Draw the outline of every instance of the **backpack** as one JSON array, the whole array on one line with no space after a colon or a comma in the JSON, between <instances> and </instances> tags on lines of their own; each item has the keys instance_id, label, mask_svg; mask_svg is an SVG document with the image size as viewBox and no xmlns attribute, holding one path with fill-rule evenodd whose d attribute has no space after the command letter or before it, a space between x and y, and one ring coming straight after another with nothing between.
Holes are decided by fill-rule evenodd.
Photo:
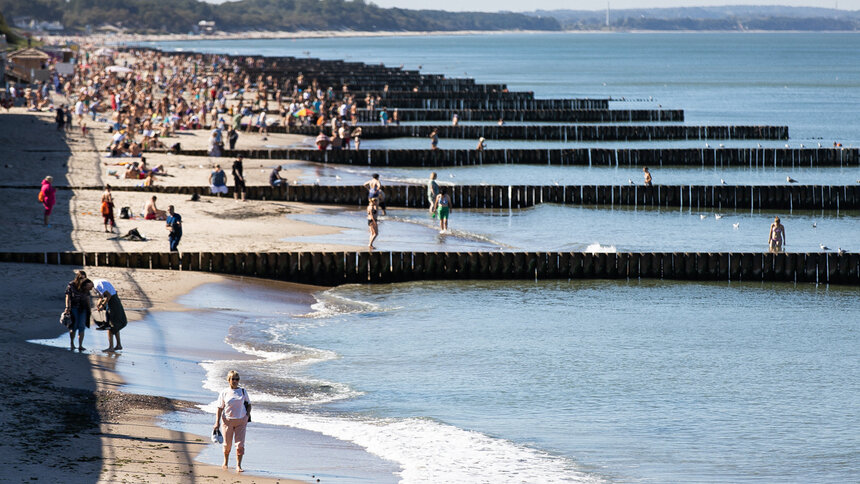
<instances>
[{"instance_id":1,"label":"backpack","mask_svg":"<svg viewBox=\"0 0 860 484\"><path fill-rule=\"evenodd\" d=\"M123 207L121 208L120 217L122 219L130 219L131 217L131 212L130 207Z\"/></svg>"}]
</instances>

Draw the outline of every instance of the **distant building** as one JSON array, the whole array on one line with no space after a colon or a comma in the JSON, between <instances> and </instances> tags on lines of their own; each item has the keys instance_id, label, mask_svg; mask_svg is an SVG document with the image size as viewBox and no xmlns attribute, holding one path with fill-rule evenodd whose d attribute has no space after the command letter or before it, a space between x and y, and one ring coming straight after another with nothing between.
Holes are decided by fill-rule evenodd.
<instances>
[{"instance_id":1,"label":"distant building","mask_svg":"<svg viewBox=\"0 0 860 484\"><path fill-rule=\"evenodd\" d=\"M213 21L202 20L198 22L198 32L205 34L211 34L215 32L216 23Z\"/></svg>"},{"instance_id":2,"label":"distant building","mask_svg":"<svg viewBox=\"0 0 860 484\"><path fill-rule=\"evenodd\" d=\"M62 23L58 21L44 21L30 17L17 17L13 20L13 24L17 27L21 29L33 31L63 31L64 27Z\"/></svg>"}]
</instances>

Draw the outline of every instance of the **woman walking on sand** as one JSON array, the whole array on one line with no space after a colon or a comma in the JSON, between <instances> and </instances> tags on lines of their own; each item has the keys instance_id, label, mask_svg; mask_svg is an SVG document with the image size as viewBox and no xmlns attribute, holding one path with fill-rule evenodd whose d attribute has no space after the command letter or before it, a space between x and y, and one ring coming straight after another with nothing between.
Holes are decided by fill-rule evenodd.
<instances>
[{"instance_id":1,"label":"woman walking on sand","mask_svg":"<svg viewBox=\"0 0 860 484\"><path fill-rule=\"evenodd\" d=\"M85 349L82 345L85 329L90 326L91 305L89 293L93 288L93 283L87 277L86 273L82 270L77 272L75 278L68 285L65 292L65 309L64 313L70 315L72 320L72 324L69 328L70 342L71 351L75 349L75 336L77 333L78 339L78 351L84 351Z\"/></svg>"},{"instance_id":2,"label":"woman walking on sand","mask_svg":"<svg viewBox=\"0 0 860 484\"><path fill-rule=\"evenodd\" d=\"M378 210L378 198L373 197L369 199L367 210L367 219L370 236L368 247L371 249L375 249L373 244L379 233L378 226L378 220L377 216Z\"/></svg>"},{"instance_id":3,"label":"woman walking on sand","mask_svg":"<svg viewBox=\"0 0 860 484\"><path fill-rule=\"evenodd\" d=\"M224 457L222 468L227 469L233 440L236 444L237 472L243 472L242 462L245 451L245 437L247 424L250 420L251 403L247 393L244 388L239 387L240 377L236 370L231 370L226 377L230 387L219 393L214 429L218 429L220 425L223 436L223 453Z\"/></svg>"},{"instance_id":4,"label":"woman walking on sand","mask_svg":"<svg viewBox=\"0 0 860 484\"><path fill-rule=\"evenodd\" d=\"M53 180L53 176L46 176L41 183L41 189L38 198L43 205L44 209L44 225L49 226L49 218L56 201L55 192L56 194L56 189L52 184Z\"/></svg>"}]
</instances>

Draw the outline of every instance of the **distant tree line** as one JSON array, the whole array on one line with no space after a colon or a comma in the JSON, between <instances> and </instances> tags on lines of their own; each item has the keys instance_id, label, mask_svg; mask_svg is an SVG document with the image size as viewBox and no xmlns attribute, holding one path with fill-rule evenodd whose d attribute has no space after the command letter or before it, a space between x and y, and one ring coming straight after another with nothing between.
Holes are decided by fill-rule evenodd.
<instances>
[{"instance_id":1,"label":"distant tree line","mask_svg":"<svg viewBox=\"0 0 860 484\"><path fill-rule=\"evenodd\" d=\"M692 31L747 31L751 30L770 31L856 31L860 30L860 20L851 18L820 18L769 17L755 18L732 17L722 18L690 18L668 19L641 17L612 18L610 26L612 30ZM592 30L605 28L605 23L578 21L574 23L563 23L563 28L567 30Z\"/></svg>"},{"instance_id":2,"label":"distant tree line","mask_svg":"<svg viewBox=\"0 0 860 484\"><path fill-rule=\"evenodd\" d=\"M9 19L26 16L41 20L62 22L68 31L81 31L87 26L97 27L106 24L120 26L136 32L163 33L184 33L193 29L200 20L215 20L217 30L231 31L256 30L266 31L289 30L431 31L478 30L558 30L562 27L555 18L511 13L453 12L426 10L385 9L361 0L243 0L215 5L196 0L0 0L0 11Z\"/></svg>"}]
</instances>

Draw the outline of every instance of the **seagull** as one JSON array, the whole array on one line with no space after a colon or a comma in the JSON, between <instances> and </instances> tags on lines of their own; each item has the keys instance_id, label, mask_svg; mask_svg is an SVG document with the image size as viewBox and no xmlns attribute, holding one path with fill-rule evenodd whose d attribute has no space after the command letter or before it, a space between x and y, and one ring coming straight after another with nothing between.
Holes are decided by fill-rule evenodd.
<instances>
[{"instance_id":1,"label":"seagull","mask_svg":"<svg viewBox=\"0 0 860 484\"><path fill-rule=\"evenodd\" d=\"M558 181L554 181L554 185L557 186L559 186L559 182Z\"/></svg>"},{"instance_id":2,"label":"seagull","mask_svg":"<svg viewBox=\"0 0 860 484\"><path fill-rule=\"evenodd\" d=\"M813 222L812 225L813 228L817 228L817 223L815 222Z\"/></svg>"},{"instance_id":3,"label":"seagull","mask_svg":"<svg viewBox=\"0 0 860 484\"><path fill-rule=\"evenodd\" d=\"M761 148L762 146L759 142L757 145L758 148Z\"/></svg>"},{"instance_id":4,"label":"seagull","mask_svg":"<svg viewBox=\"0 0 860 484\"><path fill-rule=\"evenodd\" d=\"M789 148L791 146L789 144L785 144L785 148Z\"/></svg>"},{"instance_id":5,"label":"seagull","mask_svg":"<svg viewBox=\"0 0 860 484\"><path fill-rule=\"evenodd\" d=\"M702 214L701 216L700 214L700 219L703 220L706 218L706 215Z\"/></svg>"},{"instance_id":6,"label":"seagull","mask_svg":"<svg viewBox=\"0 0 860 484\"><path fill-rule=\"evenodd\" d=\"M823 244L819 244L821 250L826 251L832 250L831 249Z\"/></svg>"},{"instance_id":7,"label":"seagull","mask_svg":"<svg viewBox=\"0 0 860 484\"><path fill-rule=\"evenodd\" d=\"M840 247L839 247L837 251L838 255L843 255L847 252Z\"/></svg>"},{"instance_id":8,"label":"seagull","mask_svg":"<svg viewBox=\"0 0 860 484\"><path fill-rule=\"evenodd\" d=\"M786 179L788 183L797 183L797 180L794 179L789 176L787 176L787 179Z\"/></svg>"},{"instance_id":9,"label":"seagull","mask_svg":"<svg viewBox=\"0 0 860 484\"><path fill-rule=\"evenodd\" d=\"M342 178L338 175L335 176L336 180L341 180Z\"/></svg>"},{"instance_id":10,"label":"seagull","mask_svg":"<svg viewBox=\"0 0 860 484\"><path fill-rule=\"evenodd\" d=\"M822 146L822 144L820 143L818 143L818 147L821 148Z\"/></svg>"},{"instance_id":11,"label":"seagull","mask_svg":"<svg viewBox=\"0 0 860 484\"><path fill-rule=\"evenodd\" d=\"M722 143L720 143L719 146L721 148L723 148L725 145Z\"/></svg>"},{"instance_id":12,"label":"seagull","mask_svg":"<svg viewBox=\"0 0 860 484\"><path fill-rule=\"evenodd\" d=\"M726 184L725 180L721 178L720 181L722 185L725 185Z\"/></svg>"},{"instance_id":13,"label":"seagull","mask_svg":"<svg viewBox=\"0 0 860 484\"><path fill-rule=\"evenodd\" d=\"M453 174L449 174L450 179L451 178L455 178L455 175Z\"/></svg>"},{"instance_id":14,"label":"seagull","mask_svg":"<svg viewBox=\"0 0 860 484\"><path fill-rule=\"evenodd\" d=\"M705 143L705 147L708 148L711 146L707 143Z\"/></svg>"},{"instance_id":15,"label":"seagull","mask_svg":"<svg viewBox=\"0 0 860 484\"><path fill-rule=\"evenodd\" d=\"M628 179L628 183L631 185L632 185L636 184L631 180L633 179Z\"/></svg>"},{"instance_id":16,"label":"seagull","mask_svg":"<svg viewBox=\"0 0 860 484\"><path fill-rule=\"evenodd\" d=\"M720 214L716 214L714 215L716 220L719 220L724 216Z\"/></svg>"},{"instance_id":17,"label":"seagull","mask_svg":"<svg viewBox=\"0 0 860 484\"><path fill-rule=\"evenodd\" d=\"M734 223L733 226L733 227L735 230L739 229L739 221L738 223Z\"/></svg>"}]
</instances>

